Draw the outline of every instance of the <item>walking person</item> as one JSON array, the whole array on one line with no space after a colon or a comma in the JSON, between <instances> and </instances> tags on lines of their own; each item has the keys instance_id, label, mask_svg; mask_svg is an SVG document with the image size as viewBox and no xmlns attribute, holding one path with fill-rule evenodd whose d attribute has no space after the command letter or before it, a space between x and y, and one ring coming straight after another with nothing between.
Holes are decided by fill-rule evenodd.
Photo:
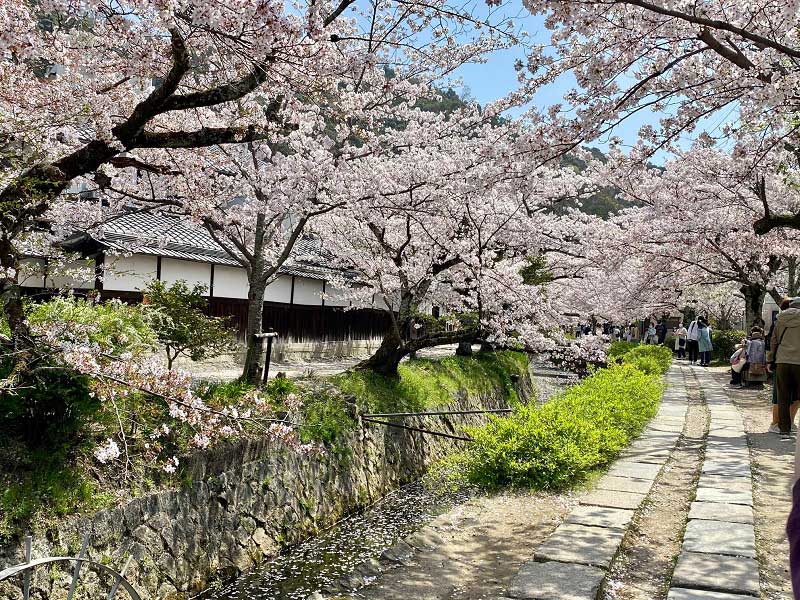
<instances>
[{"instance_id":1,"label":"walking person","mask_svg":"<svg viewBox=\"0 0 800 600\"><path fill-rule=\"evenodd\" d=\"M711 358L711 353L713 349L712 340L712 332L710 328L703 318L698 319L698 349L700 356L700 366L706 367L709 366Z\"/></svg>"},{"instance_id":2,"label":"walking person","mask_svg":"<svg viewBox=\"0 0 800 600\"><path fill-rule=\"evenodd\" d=\"M651 322L648 327L647 331L646 331L644 343L647 344L655 344L656 342L657 334L656 329L652 322Z\"/></svg>"},{"instance_id":3,"label":"walking person","mask_svg":"<svg viewBox=\"0 0 800 600\"><path fill-rule=\"evenodd\" d=\"M677 357L680 359L684 359L686 356L686 352L687 338L688 332L681 321L675 332L675 349L677 353Z\"/></svg>"},{"instance_id":4,"label":"walking person","mask_svg":"<svg viewBox=\"0 0 800 600\"><path fill-rule=\"evenodd\" d=\"M772 420L767 432L774 433L780 433L779 422L778 389L777 380L775 370L772 370ZM800 407L800 398L796 392L789 400L790 408L790 424L794 427L793 423L797 412ZM771 347L771 342L777 320L777 315L774 317L769 332L765 340L768 360ZM784 311L790 307L791 298L785 296L779 306L779 311Z\"/></svg>"},{"instance_id":5,"label":"walking person","mask_svg":"<svg viewBox=\"0 0 800 600\"><path fill-rule=\"evenodd\" d=\"M687 330L687 339L688 359L691 364L695 364L698 359L699 350L698 337L699 324L697 318L691 321Z\"/></svg>"},{"instance_id":6,"label":"walking person","mask_svg":"<svg viewBox=\"0 0 800 600\"><path fill-rule=\"evenodd\" d=\"M791 423L790 406L794 399L800 397L800 296L790 300L789 308L779 313L770 342L770 348L767 358L769 364L768 369L775 372L776 380L778 407L778 424L781 435L789 435L791 431Z\"/></svg>"},{"instance_id":7,"label":"walking person","mask_svg":"<svg viewBox=\"0 0 800 600\"><path fill-rule=\"evenodd\" d=\"M668 331L668 327L666 321L662 319L658 324L656 328L657 332L658 344L664 345Z\"/></svg>"}]
</instances>

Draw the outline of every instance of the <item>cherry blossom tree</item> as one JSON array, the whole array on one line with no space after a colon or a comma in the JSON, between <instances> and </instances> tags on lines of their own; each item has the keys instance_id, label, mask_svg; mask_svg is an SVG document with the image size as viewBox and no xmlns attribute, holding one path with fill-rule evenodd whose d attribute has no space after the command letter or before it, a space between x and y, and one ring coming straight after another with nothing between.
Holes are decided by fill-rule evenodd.
<instances>
[{"instance_id":1,"label":"cherry blossom tree","mask_svg":"<svg viewBox=\"0 0 800 600\"><path fill-rule=\"evenodd\" d=\"M579 186L574 171L554 168L531 168L531 162L519 158L535 156L535 136L524 130L519 123L491 123L492 105L484 112L464 113L447 118L430 114L426 122L419 121L391 134L398 149L403 139L421 136L427 141L390 156L374 155L360 164L366 175L353 195L349 210L333 213L323 219L329 231L347 231L347 235L331 236L329 246L344 267L356 272L364 286L350 290L355 302L370 302L374 294L390 315L393 323L375 354L361 365L385 375L395 376L400 359L416 350L441 344L481 340L495 344L534 348L543 343L546 331L557 326L539 285L526 285L521 272L527 257L538 252L541 239L536 232L536 220L546 218L535 210L566 195L576 195ZM447 316L437 321L425 316L432 306L442 307Z\"/></svg>"},{"instance_id":2,"label":"cherry blossom tree","mask_svg":"<svg viewBox=\"0 0 800 600\"><path fill-rule=\"evenodd\" d=\"M227 433L240 414L217 414L197 398L184 374L161 371L135 357L113 355L88 340L43 342L46 332L30 329L20 296L21 261L35 240L46 246L77 229L96 227L128 210L169 210L204 224L251 273L251 295L261 300L265 284L287 256L308 220L336 206L355 187L346 177L359 175L345 165L390 149L380 136L389 115L410 124L418 95L455 67L514 40L502 23L473 16L471 3L376 1L357 6L352 0L292 4L262 0L213 1L105 0L89 5L68 0L4 4L0 9L0 146L3 152L0 185L0 294L11 337L2 339L4 354L16 363L2 393L11 393L41 352L56 361L50 365L93 376L99 397L112 400L128 387L164 401L175 418L199 431L198 446ZM423 128L406 126L406 145L418 143L412 133ZM105 459L116 453L111 443L97 451ZM289 439L283 428L274 435Z\"/></svg>"},{"instance_id":3,"label":"cherry blossom tree","mask_svg":"<svg viewBox=\"0 0 800 600\"><path fill-rule=\"evenodd\" d=\"M529 87L548 86L568 72L576 80L576 88L565 95L564 104L552 106L540 118L551 123L551 137L558 152L570 151L583 141L609 137L620 123L647 110L659 116L659 123L642 127L633 155L645 161L658 150L676 150L685 135L725 141L734 160L749 161L749 177L752 182L781 173L787 181L796 180L798 169L798 101L796 91L800 79L798 25L800 17L793 2L766 0L744 3L733 0L701 0L692 4L660 0L612 0L560 1L525 0L525 5L532 13L543 14L552 33L551 46L532 49L526 65L519 64L521 77ZM751 224L761 235L777 227L800 228L800 206L776 197L766 200ZM707 123L720 124L713 129Z\"/></svg>"},{"instance_id":4,"label":"cherry blossom tree","mask_svg":"<svg viewBox=\"0 0 800 600\"><path fill-rule=\"evenodd\" d=\"M616 228L616 234L609 236L603 250L617 257L634 255L642 259L639 271L653 286L678 294L690 286L735 283L745 300L748 326L759 318L766 293L778 300L782 295L781 275L789 257L795 257L800 247L797 232L776 230L767 235L756 235L751 226L765 196L782 196L786 202L792 202L797 193L779 173L752 182L746 160L737 161L714 149L698 147L668 162L663 169L650 167L615 152L606 164L595 163L594 168L598 177L615 185L625 197L639 206L623 211L611 220L610 225Z\"/></svg>"},{"instance_id":5,"label":"cherry blossom tree","mask_svg":"<svg viewBox=\"0 0 800 600\"><path fill-rule=\"evenodd\" d=\"M172 171L172 165L147 162L148 152L198 148L259 141L279 141L283 134L306 127L307 106L337 95L344 73L357 77L392 51L398 63L421 76L450 69L454 61L469 60L494 47L504 31L472 16L469 5L455 7L441 1L399 4L375 0L366 10L371 19L343 17L346 11L355 9L353 0L289 7L280 1L240 0L235 3L186 0L169 4L155 0L103 1L91 6L66 0L5 4L0 12L0 78L3 82L0 103L4 119L0 126L4 163L0 184L0 249L4 311L17 341L26 332L17 282L21 252L18 241L38 226L57 198L80 178L88 178L102 188L123 169L164 174ZM453 35L474 31L483 28L464 43L455 43ZM379 24L366 34L361 24ZM344 106L344 119L352 117Z\"/></svg>"}]
</instances>

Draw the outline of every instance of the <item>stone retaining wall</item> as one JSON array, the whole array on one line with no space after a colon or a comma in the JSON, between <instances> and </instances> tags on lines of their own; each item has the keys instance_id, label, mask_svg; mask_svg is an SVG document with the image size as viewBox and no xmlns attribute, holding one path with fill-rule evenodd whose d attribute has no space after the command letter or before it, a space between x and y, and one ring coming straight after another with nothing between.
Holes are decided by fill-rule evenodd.
<instances>
[{"instance_id":1,"label":"stone retaining wall","mask_svg":"<svg viewBox=\"0 0 800 600\"><path fill-rule=\"evenodd\" d=\"M393 489L420 477L429 465L459 446L463 442L372 424L350 434L348 458L303 456L262 440L245 440L196 455L187 466L192 480L183 489L162 491L131 500L122 506L63 521L46 533L35 536L33 556L77 554L84 533L92 534L88 554L92 559L119 567L130 553L134 558L126 577L140 592L143 599L180 599L204 589L213 579L231 577L278 553L281 548L298 542L354 511L375 501ZM455 433L461 426L482 423L486 417L479 415L406 419L408 424ZM33 581L33 599L56 597L55 590L68 588L68 574L37 569ZM449 405L451 409L498 408L505 406L505 390L496 390L490 394L471 396L462 393ZM82 598L97 598L110 587L87 568L81 577ZM22 562L22 547L0 549L0 568ZM20 581L0 583L0 600L21 599ZM516 384L521 398L530 397L532 386L529 376Z\"/></svg>"}]
</instances>

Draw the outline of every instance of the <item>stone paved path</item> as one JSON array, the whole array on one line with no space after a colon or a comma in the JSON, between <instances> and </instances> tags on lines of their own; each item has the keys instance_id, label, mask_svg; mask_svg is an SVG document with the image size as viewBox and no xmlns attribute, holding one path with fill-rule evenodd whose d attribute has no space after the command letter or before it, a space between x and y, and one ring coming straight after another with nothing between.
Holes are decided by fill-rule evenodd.
<instances>
[{"instance_id":1,"label":"stone paved path","mask_svg":"<svg viewBox=\"0 0 800 600\"><path fill-rule=\"evenodd\" d=\"M727 393L716 378L702 377L701 382L710 414L710 424L704 460L694 502L691 506L682 549L672 579L668 600L688 600L699 598L722 600L742 600L760 595L759 567L756 557L750 454L741 414L733 405Z\"/></svg>"},{"instance_id":2,"label":"stone paved path","mask_svg":"<svg viewBox=\"0 0 800 600\"><path fill-rule=\"evenodd\" d=\"M667 374L667 388L658 416L603 477L593 493L588 494L546 541L537 548L532 559L523 565L507 590L506 597L522 600L595 600L604 586L630 523L641 508L654 481L669 458L684 425L687 396L682 374L690 375L691 385L697 380L704 395L710 418L702 464L682 537L680 551L668 590L663 591L668 600L750 600L762 596L756 538L750 451L741 413L731 401L729 391L721 378L698 368L674 366Z\"/></svg>"},{"instance_id":3,"label":"stone paved path","mask_svg":"<svg viewBox=\"0 0 800 600\"><path fill-rule=\"evenodd\" d=\"M667 386L658 414L649 427L631 445L598 483L596 490L583 498L580 504L535 552L533 558L522 566L506 593L507 597L523 600L591 600L596 598L622 542L629 523L643 502L677 442L684 427L688 403L682 368L674 367L666 374Z\"/></svg>"}]
</instances>

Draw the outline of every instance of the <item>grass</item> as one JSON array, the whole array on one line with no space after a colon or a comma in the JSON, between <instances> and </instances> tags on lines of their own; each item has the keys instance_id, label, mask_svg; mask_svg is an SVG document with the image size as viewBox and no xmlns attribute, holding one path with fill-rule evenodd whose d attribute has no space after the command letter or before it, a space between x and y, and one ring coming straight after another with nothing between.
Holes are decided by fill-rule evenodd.
<instances>
[{"instance_id":1,"label":"grass","mask_svg":"<svg viewBox=\"0 0 800 600\"><path fill-rule=\"evenodd\" d=\"M57 518L83 512L101 509L109 505L115 496L102 489L98 483L87 475L86 469L68 455L66 447L56 448L40 448L26 453L12 452L18 456L24 456L0 481L0 539L10 538L26 529L45 526Z\"/></svg>"},{"instance_id":2,"label":"grass","mask_svg":"<svg viewBox=\"0 0 800 600\"><path fill-rule=\"evenodd\" d=\"M511 380L513 375L521 376L527 371L528 359L523 352L501 351L490 353L478 353L471 357L452 356L440 359L412 359L400 365L399 378L391 379L366 371L353 371L332 377L332 381L343 393L356 397L362 408L374 412L418 411L438 407L452 402L455 394L462 390L469 394L487 393L497 389L505 389L509 400L516 400Z\"/></svg>"}]
</instances>

